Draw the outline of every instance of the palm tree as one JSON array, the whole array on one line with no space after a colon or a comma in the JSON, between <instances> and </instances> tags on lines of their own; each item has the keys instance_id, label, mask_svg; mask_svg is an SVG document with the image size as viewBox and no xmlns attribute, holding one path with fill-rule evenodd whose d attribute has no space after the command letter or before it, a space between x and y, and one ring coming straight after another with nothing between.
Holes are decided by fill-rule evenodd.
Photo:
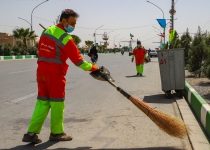
<instances>
[{"instance_id":1,"label":"palm tree","mask_svg":"<svg viewBox=\"0 0 210 150\"><path fill-rule=\"evenodd\" d=\"M23 43L24 47L27 47L27 42L31 40L34 40L37 36L36 34L35 36L35 31L30 31L30 29L28 28L26 29L22 28L18 28L14 30L13 31L13 36L17 39L21 41Z\"/></svg>"},{"instance_id":2,"label":"palm tree","mask_svg":"<svg viewBox=\"0 0 210 150\"><path fill-rule=\"evenodd\" d=\"M91 41L87 40L89 41L85 41L85 43L90 49L91 45L95 42Z\"/></svg>"},{"instance_id":3,"label":"palm tree","mask_svg":"<svg viewBox=\"0 0 210 150\"><path fill-rule=\"evenodd\" d=\"M99 52L103 52L103 50L107 47L104 45L99 45L97 46L99 50Z\"/></svg>"},{"instance_id":4,"label":"palm tree","mask_svg":"<svg viewBox=\"0 0 210 150\"><path fill-rule=\"evenodd\" d=\"M79 44L81 41L81 39L76 35L71 35L74 40L75 44L78 45L79 45Z\"/></svg>"}]
</instances>

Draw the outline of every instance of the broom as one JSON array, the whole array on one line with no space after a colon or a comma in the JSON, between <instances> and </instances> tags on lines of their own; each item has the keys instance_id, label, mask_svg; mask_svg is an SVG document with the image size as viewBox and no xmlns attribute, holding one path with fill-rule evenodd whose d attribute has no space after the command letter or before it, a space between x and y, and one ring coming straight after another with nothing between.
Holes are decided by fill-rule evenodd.
<instances>
[{"instance_id":1,"label":"broom","mask_svg":"<svg viewBox=\"0 0 210 150\"><path fill-rule=\"evenodd\" d=\"M186 136L187 136L190 130L188 126L180 119L176 117L165 113L157 110L151 107L146 103L143 101L138 99L133 96L130 95L125 91L121 88L119 87L111 81L109 80L107 80L111 85L115 87L118 91L128 99L136 106L148 116L159 128L160 129L165 132L171 136L182 139Z\"/></svg>"}]
</instances>

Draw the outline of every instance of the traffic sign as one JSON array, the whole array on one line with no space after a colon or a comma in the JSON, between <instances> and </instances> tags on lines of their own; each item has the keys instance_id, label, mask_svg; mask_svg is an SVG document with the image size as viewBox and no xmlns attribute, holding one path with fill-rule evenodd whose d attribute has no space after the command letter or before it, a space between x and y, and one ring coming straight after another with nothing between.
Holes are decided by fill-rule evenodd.
<instances>
[{"instance_id":1,"label":"traffic sign","mask_svg":"<svg viewBox=\"0 0 210 150\"><path fill-rule=\"evenodd\" d=\"M172 8L169 12L172 16L173 15L176 13L176 10Z\"/></svg>"}]
</instances>

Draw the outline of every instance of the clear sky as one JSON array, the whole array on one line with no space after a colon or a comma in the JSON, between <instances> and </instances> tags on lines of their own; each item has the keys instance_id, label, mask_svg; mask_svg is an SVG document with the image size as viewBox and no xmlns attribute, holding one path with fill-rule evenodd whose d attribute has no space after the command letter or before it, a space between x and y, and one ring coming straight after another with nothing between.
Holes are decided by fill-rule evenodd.
<instances>
[{"instance_id":1,"label":"clear sky","mask_svg":"<svg viewBox=\"0 0 210 150\"><path fill-rule=\"evenodd\" d=\"M94 41L93 34L98 27L103 26L96 31L96 34L102 34L105 32L109 32L109 39L110 47L113 47L114 43L114 36L115 38L115 44L119 45L119 41L130 41L130 33L134 35L134 40L139 39L145 47L153 49L159 46L159 44L154 42L160 42L159 30L163 31L163 30L155 19L163 19L163 14L159 7L163 10L166 19L170 19L169 11L171 8L171 0L151 0L149 1L159 6L157 7L147 2L147 0L50 0L42 4L35 9L36 6L45 0L0 0L0 32L12 33L12 30L16 27L30 28L32 10L34 9L33 16L33 29L39 37L43 29L39 25L39 23L46 27L52 26L63 9L72 9L77 12L80 16L77 21L76 29L71 33L80 37L82 41L80 46L84 45L86 40L90 40ZM175 8L176 12L174 17L178 19L174 23L174 28L179 33L184 33L188 27L190 33L196 33L199 25L203 31L210 30L210 0L175 0L176 3ZM95 40L99 43L102 42L102 35L97 35ZM166 29L166 42L168 39L168 35L169 23ZM129 42L121 42L122 46L127 46ZM29 23L17 18L19 17L28 21Z\"/></svg>"}]
</instances>

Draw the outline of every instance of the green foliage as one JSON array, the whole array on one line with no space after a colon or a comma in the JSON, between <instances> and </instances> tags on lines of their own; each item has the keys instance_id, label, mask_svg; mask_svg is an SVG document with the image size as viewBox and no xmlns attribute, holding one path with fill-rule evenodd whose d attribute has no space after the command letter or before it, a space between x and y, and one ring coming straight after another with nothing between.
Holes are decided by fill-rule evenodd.
<instances>
[{"instance_id":1,"label":"green foliage","mask_svg":"<svg viewBox=\"0 0 210 150\"><path fill-rule=\"evenodd\" d=\"M0 56L3 56L3 45L0 45Z\"/></svg>"},{"instance_id":2,"label":"green foliage","mask_svg":"<svg viewBox=\"0 0 210 150\"><path fill-rule=\"evenodd\" d=\"M83 48L79 48L81 54L85 54L85 50Z\"/></svg>"},{"instance_id":3,"label":"green foliage","mask_svg":"<svg viewBox=\"0 0 210 150\"><path fill-rule=\"evenodd\" d=\"M39 42L35 42L35 47L38 48L38 46Z\"/></svg>"},{"instance_id":4,"label":"green foliage","mask_svg":"<svg viewBox=\"0 0 210 150\"><path fill-rule=\"evenodd\" d=\"M128 51L127 52L129 51L129 47L127 46L125 46L123 47L124 51Z\"/></svg>"},{"instance_id":5,"label":"green foliage","mask_svg":"<svg viewBox=\"0 0 210 150\"><path fill-rule=\"evenodd\" d=\"M85 44L90 48L91 46L91 44L92 46L94 42L92 41L88 41L90 40L86 41L85 40Z\"/></svg>"},{"instance_id":6,"label":"green foliage","mask_svg":"<svg viewBox=\"0 0 210 150\"><path fill-rule=\"evenodd\" d=\"M185 65L189 64L188 63L188 59L189 61L188 56L189 52L191 44L190 46L191 41L192 43L192 38L189 33L188 28L185 33L181 36L181 47L184 48L185 61Z\"/></svg>"},{"instance_id":7,"label":"green foliage","mask_svg":"<svg viewBox=\"0 0 210 150\"><path fill-rule=\"evenodd\" d=\"M206 55L207 57L207 52L208 48L206 44L205 39L201 34L201 30L200 27L198 27L198 31L194 38L192 42L191 47L189 51L188 60L188 70L192 73L199 76L200 77L201 77L201 73L202 67L204 64L205 59L207 58Z\"/></svg>"},{"instance_id":8,"label":"green foliage","mask_svg":"<svg viewBox=\"0 0 210 150\"><path fill-rule=\"evenodd\" d=\"M17 46L13 46L15 47L12 47L13 54L16 55L20 55L21 53L21 48Z\"/></svg>"},{"instance_id":9,"label":"green foliage","mask_svg":"<svg viewBox=\"0 0 210 150\"><path fill-rule=\"evenodd\" d=\"M9 44L5 44L3 47L3 56L10 56L12 51L12 45Z\"/></svg>"},{"instance_id":10,"label":"green foliage","mask_svg":"<svg viewBox=\"0 0 210 150\"><path fill-rule=\"evenodd\" d=\"M163 49L168 49L168 44L170 43L166 42L165 47L164 45Z\"/></svg>"},{"instance_id":11,"label":"green foliage","mask_svg":"<svg viewBox=\"0 0 210 150\"><path fill-rule=\"evenodd\" d=\"M18 28L14 30L13 31L13 36L21 42L21 46L22 45L25 47L29 46L27 44L30 40L34 40L37 36L36 34L35 36L35 31L30 31L30 29L28 28L26 29L22 28Z\"/></svg>"},{"instance_id":12,"label":"green foliage","mask_svg":"<svg viewBox=\"0 0 210 150\"><path fill-rule=\"evenodd\" d=\"M38 50L37 49L36 47L29 47L27 50L27 54L34 55L36 55Z\"/></svg>"},{"instance_id":13,"label":"green foliage","mask_svg":"<svg viewBox=\"0 0 210 150\"><path fill-rule=\"evenodd\" d=\"M100 53L103 53L106 47L105 45L100 45L96 46L98 47Z\"/></svg>"},{"instance_id":14,"label":"green foliage","mask_svg":"<svg viewBox=\"0 0 210 150\"><path fill-rule=\"evenodd\" d=\"M78 45L79 45L79 44L81 41L81 39L76 35L71 35L74 40L75 44Z\"/></svg>"},{"instance_id":15,"label":"green foliage","mask_svg":"<svg viewBox=\"0 0 210 150\"><path fill-rule=\"evenodd\" d=\"M27 47L21 47L21 55L28 55L30 54L26 51L28 51Z\"/></svg>"},{"instance_id":16,"label":"green foliage","mask_svg":"<svg viewBox=\"0 0 210 150\"><path fill-rule=\"evenodd\" d=\"M204 73L210 80L210 64L208 64L208 65L204 71Z\"/></svg>"},{"instance_id":17,"label":"green foliage","mask_svg":"<svg viewBox=\"0 0 210 150\"><path fill-rule=\"evenodd\" d=\"M206 35L208 34L204 35L205 39L205 42L207 46L207 48L205 52L205 55L203 65L202 71L204 74L205 75L210 79L210 34Z\"/></svg>"}]
</instances>

